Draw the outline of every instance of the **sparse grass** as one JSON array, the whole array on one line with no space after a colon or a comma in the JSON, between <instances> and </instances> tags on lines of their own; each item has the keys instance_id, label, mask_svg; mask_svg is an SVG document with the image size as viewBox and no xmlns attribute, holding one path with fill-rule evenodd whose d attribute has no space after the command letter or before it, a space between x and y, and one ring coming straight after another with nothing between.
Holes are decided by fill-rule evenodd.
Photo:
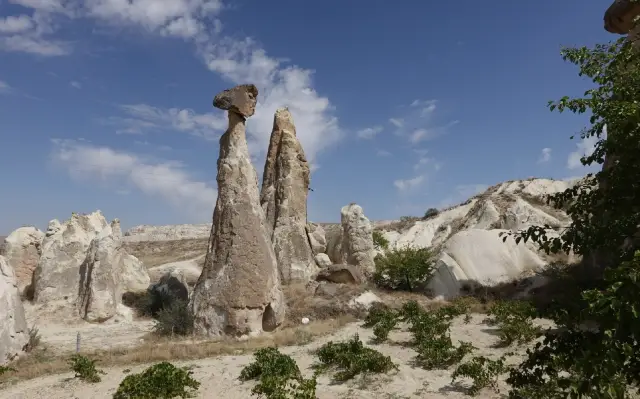
<instances>
[{"instance_id":1,"label":"sparse grass","mask_svg":"<svg viewBox=\"0 0 640 399\"><path fill-rule=\"evenodd\" d=\"M312 321L309 325L283 329L245 341L226 339L216 341L206 340L197 340L186 338L167 338L149 335L142 345L132 348L117 348L87 352L82 354L96 361L103 367L120 366L124 365L128 366L165 361L193 360L231 354L248 353L264 347L275 346L279 347L297 345L307 343L312 339L330 334L355 319L345 316L339 318L320 321ZM46 375L65 373L69 370L68 360L69 354L55 354L44 346L10 364L17 371L0 376L0 382L15 382L40 377Z\"/></svg>"}]
</instances>

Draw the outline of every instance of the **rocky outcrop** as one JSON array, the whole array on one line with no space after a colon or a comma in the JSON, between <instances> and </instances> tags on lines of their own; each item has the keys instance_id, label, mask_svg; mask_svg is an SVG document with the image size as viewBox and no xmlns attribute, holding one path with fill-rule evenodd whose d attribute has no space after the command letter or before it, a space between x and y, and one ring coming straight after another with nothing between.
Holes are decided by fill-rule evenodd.
<instances>
[{"instance_id":1,"label":"rocky outcrop","mask_svg":"<svg viewBox=\"0 0 640 399\"><path fill-rule=\"evenodd\" d=\"M606 10L604 18L604 27L608 32L618 34L627 34L633 27L633 21L636 16L640 15L640 4L637 3L631 0L615 0L607 10Z\"/></svg>"},{"instance_id":2,"label":"rocky outcrop","mask_svg":"<svg viewBox=\"0 0 640 399\"><path fill-rule=\"evenodd\" d=\"M278 267L260 203L256 173L250 161L246 139L245 119L253 114L256 101L257 89L252 85L243 85L216 95L214 106L228 110L229 127L220 140L220 153L218 161L218 196L213 215L212 231L202 273L194 289L190 306L194 315L194 326L196 333L210 336L255 334L274 329L284 321L285 304L280 285Z\"/></svg>"},{"instance_id":3,"label":"rocky outcrop","mask_svg":"<svg viewBox=\"0 0 640 399\"><path fill-rule=\"evenodd\" d=\"M324 229L321 225L311 222L307 224L306 229L310 245L314 255L317 255L323 253L327 250L327 242Z\"/></svg>"},{"instance_id":4,"label":"rocky outcrop","mask_svg":"<svg viewBox=\"0 0 640 399\"><path fill-rule=\"evenodd\" d=\"M328 255L324 253L320 253L316 255L315 255L314 259L315 259L317 265L321 268L326 267L332 264L332 262Z\"/></svg>"},{"instance_id":5,"label":"rocky outcrop","mask_svg":"<svg viewBox=\"0 0 640 399\"><path fill-rule=\"evenodd\" d=\"M20 297L16 277L12 268L4 257L0 255L0 365L3 365L12 360L23 353L25 347L29 341L29 334L23 306Z\"/></svg>"},{"instance_id":6,"label":"rocky outcrop","mask_svg":"<svg viewBox=\"0 0 640 399\"><path fill-rule=\"evenodd\" d=\"M368 275L375 271L375 265L374 260L375 252L372 235L372 226L370 221L364 214L362 207L354 203L344 206L341 210L341 226L342 228L339 249L334 249L336 260L333 262L357 266L363 274Z\"/></svg>"},{"instance_id":7,"label":"rocky outcrop","mask_svg":"<svg viewBox=\"0 0 640 399\"><path fill-rule=\"evenodd\" d=\"M51 221L42 244L42 253L34 274L34 299L36 303L43 304L59 301L74 303L80 316L88 321L99 322L109 319L117 313L124 292L144 292L150 284L149 276L143 264L135 257L127 253L123 246L120 224L117 218L109 224L101 213L97 211L87 215L72 214L71 219L62 224L56 220Z\"/></svg>"},{"instance_id":8,"label":"rocky outcrop","mask_svg":"<svg viewBox=\"0 0 640 399\"><path fill-rule=\"evenodd\" d=\"M125 242L130 243L144 241L166 241L208 238L211 230L211 223L204 223L202 224L191 224L171 225L159 226L141 225L133 227L126 231L123 238Z\"/></svg>"},{"instance_id":9,"label":"rocky outcrop","mask_svg":"<svg viewBox=\"0 0 640 399\"><path fill-rule=\"evenodd\" d=\"M272 231L271 236L283 284L295 281L308 281L317 270L306 229L307 225L307 200L310 178L310 169L302 148L297 138L292 116L288 109L282 108L275 112L274 123L265 165L260 201L264 211L267 225Z\"/></svg>"},{"instance_id":10,"label":"rocky outcrop","mask_svg":"<svg viewBox=\"0 0 640 399\"><path fill-rule=\"evenodd\" d=\"M326 267L321 270L316 277L316 281L326 281L334 283L347 284L359 284L364 282L364 277L358 267L353 265L339 264L334 264Z\"/></svg>"},{"instance_id":11,"label":"rocky outcrop","mask_svg":"<svg viewBox=\"0 0 640 399\"><path fill-rule=\"evenodd\" d=\"M42 241L45 234L35 227L21 227L12 232L5 240L4 255L6 260L14 271L20 293L30 298L33 296L32 289L33 274L40 257L41 247Z\"/></svg>"},{"instance_id":12,"label":"rocky outcrop","mask_svg":"<svg viewBox=\"0 0 640 399\"><path fill-rule=\"evenodd\" d=\"M157 312L170 306L177 300L187 303L189 299L189 290L187 282L184 275L179 271L171 271L162 276L157 283L154 284L149 287L148 292L151 300L149 309L154 316Z\"/></svg>"},{"instance_id":13,"label":"rocky outcrop","mask_svg":"<svg viewBox=\"0 0 640 399\"><path fill-rule=\"evenodd\" d=\"M177 273L183 276L186 283L190 286L195 285L202 271L201 263L205 260L199 258L190 260L177 262L173 262L157 266L148 270L149 275L153 283L159 282L162 277L168 273L171 274ZM200 258L204 258L204 254L203 256Z\"/></svg>"}]
</instances>

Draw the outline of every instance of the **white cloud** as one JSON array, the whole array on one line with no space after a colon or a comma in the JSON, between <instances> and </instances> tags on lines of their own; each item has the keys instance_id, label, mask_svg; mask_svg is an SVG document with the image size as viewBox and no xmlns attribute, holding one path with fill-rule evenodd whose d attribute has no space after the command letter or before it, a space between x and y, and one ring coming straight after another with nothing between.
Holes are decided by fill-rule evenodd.
<instances>
[{"instance_id":1,"label":"white cloud","mask_svg":"<svg viewBox=\"0 0 640 399\"><path fill-rule=\"evenodd\" d=\"M8 16L4 18L0 18L0 33L18 33L22 32L27 31L33 28L33 23L30 17L26 15L21 15L17 16Z\"/></svg>"},{"instance_id":2,"label":"white cloud","mask_svg":"<svg viewBox=\"0 0 640 399\"><path fill-rule=\"evenodd\" d=\"M361 139L371 139L375 137L378 133L382 132L383 128L384 127L377 125L379 126L364 128L366 129L362 129L357 132L357 137Z\"/></svg>"},{"instance_id":3,"label":"white cloud","mask_svg":"<svg viewBox=\"0 0 640 399\"><path fill-rule=\"evenodd\" d=\"M390 118L389 121L392 124L397 128L402 128L404 124L404 121L401 119L394 118Z\"/></svg>"},{"instance_id":4,"label":"white cloud","mask_svg":"<svg viewBox=\"0 0 640 399\"><path fill-rule=\"evenodd\" d=\"M391 152L384 150L380 149L375 153L379 156L386 157L386 156L390 156L392 155Z\"/></svg>"},{"instance_id":5,"label":"white cloud","mask_svg":"<svg viewBox=\"0 0 640 399\"><path fill-rule=\"evenodd\" d=\"M546 163L550 161L551 159L551 155L552 149L547 147L542 149L541 152L540 156L538 160L538 163Z\"/></svg>"},{"instance_id":6,"label":"white cloud","mask_svg":"<svg viewBox=\"0 0 640 399\"><path fill-rule=\"evenodd\" d=\"M419 175L410 179L404 179L395 180L393 183L396 188L401 191L408 191L412 189L416 188L423 184L425 180L425 175Z\"/></svg>"},{"instance_id":7,"label":"white cloud","mask_svg":"<svg viewBox=\"0 0 640 399\"><path fill-rule=\"evenodd\" d=\"M82 87L81 83L76 81L72 81L70 82L70 86L71 86L77 89L81 89Z\"/></svg>"},{"instance_id":8,"label":"white cloud","mask_svg":"<svg viewBox=\"0 0 640 399\"><path fill-rule=\"evenodd\" d=\"M400 114L388 120L395 128L394 134L401 137L405 137L410 143L415 145L421 142L430 140L446 133L449 128L458 123L458 121L452 121L445 124L435 124L437 105L437 100L414 100L409 106L402 107Z\"/></svg>"},{"instance_id":9,"label":"white cloud","mask_svg":"<svg viewBox=\"0 0 640 399\"><path fill-rule=\"evenodd\" d=\"M190 216L201 220L210 217L217 197L217 190L204 182L193 179L179 161L168 161L156 162L148 160L139 155L114 150L108 147L99 147L83 141L63 140L53 140L54 147L51 155L55 163L64 167L72 177L79 180L114 184L120 187L113 190L121 194L129 190L119 186L125 184L153 198L161 198L180 210L186 211Z\"/></svg>"},{"instance_id":10,"label":"white cloud","mask_svg":"<svg viewBox=\"0 0 640 399\"><path fill-rule=\"evenodd\" d=\"M414 165L414 170L417 170L422 169L428 166L429 166L434 169L433 170L437 171L441 169L442 165L440 162L439 162L434 158L423 156L422 155Z\"/></svg>"},{"instance_id":11,"label":"white cloud","mask_svg":"<svg viewBox=\"0 0 640 399\"><path fill-rule=\"evenodd\" d=\"M7 83L1 80L0 81L0 94L6 94L11 92L12 90L11 86Z\"/></svg>"},{"instance_id":12,"label":"white cloud","mask_svg":"<svg viewBox=\"0 0 640 399\"><path fill-rule=\"evenodd\" d=\"M105 122L109 124L114 124L118 126L117 133L126 134L142 134L148 131L168 130L168 129L187 133L207 139L213 139L218 137L226 128L228 123L226 116L222 113L215 114L211 113L199 114L190 109L186 109L172 108L166 109L155 107L145 104L134 104L130 105L123 105L119 108L128 116L124 117L114 117L108 118Z\"/></svg>"},{"instance_id":13,"label":"white cloud","mask_svg":"<svg viewBox=\"0 0 640 399\"><path fill-rule=\"evenodd\" d=\"M596 144L599 139L595 136L591 136L583 139L576 144L577 149L569 154L567 161L567 169L573 170L584 167L581 162L580 159L585 156L589 156L593 154Z\"/></svg>"}]
</instances>

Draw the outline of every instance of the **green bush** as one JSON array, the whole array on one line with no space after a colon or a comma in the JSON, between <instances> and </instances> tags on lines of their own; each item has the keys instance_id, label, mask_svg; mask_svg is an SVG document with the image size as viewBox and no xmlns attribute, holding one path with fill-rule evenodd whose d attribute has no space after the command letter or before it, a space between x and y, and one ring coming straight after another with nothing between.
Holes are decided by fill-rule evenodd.
<instances>
[{"instance_id":1,"label":"green bush","mask_svg":"<svg viewBox=\"0 0 640 399\"><path fill-rule=\"evenodd\" d=\"M244 368L239 377L241 381L258 380L258 384L252 389L252 394L258 396L262 395L269 399L316 399L316 375L308 379L303 378L299 368L296 363L290 356L280 353L278 349L274 347L259 349L254 355L255 361Z\"/></svg>"},{"instance_id":2,"label":"green bush","mask_svg":"<svg viewBox=\"0 0 640 399\"><path fill-rule=\"evenodd\" d=\"M389 242L380 231L376 230L375 229L372 233L373 241L374 245L377 250L384 251L388 250L389 246Z\"/></svg>"},{"instance_id":3,"label":"green bush","mask_svg":"<svg viewBox=\"0 0 640 399\"><path fill-rule=\"evenodd\" d=\"M439 214L439 210L435 208L429 208L425 213L423 219L424 220L437 216Z\"/></svg>"},{"instance_id":4,"label":"green bush","mask_svg":"<svg viewBox=\"0 0 640 399\"><path fill-rule=\"evenodd\" d=\"M100 374L105 374L103 370L98 370L95 365L97 361L88 358L88 357L79 354L75 354L67 361L70 365L72 370L75 374L75 378L78 378L86 382L92 383L96 383L101 381Z\"/></svg>"},{"instance_id":5,"label":"green bush","mask_svg":"<svg viewBox=\"0 0 640 399\"><path fill-rule=\"evenodd\" d=\"M514 343L520 345L528 343L540 336L542 332L541 329L533 324L532 319L536 314L536 310L530 303L523 301L498 301L490 308L488 313L491 317L487 320L490 324L498 326L498 334L500 339L499 346L508 346Z\"/></svg>"},{"instance_id":6,"label":"green bush","mask_svg":"<svg viewBox=\"0 0 640 399\"><path fill-rule=\"evenodd\" d=\"M193 332L194 322L194 318L186 301L175 299L168 304L168 305L157 312L154 327L154 332L159 335L165 336L178 335L188 335Z\"/></svg>"},{"instance_id":7,"label":"green bush","mask_svg":"<svg viewBox=\"0 0 640 399\"><path fill-rule=\"evenodd\" d=\"M497 384L499 376L507 372L508 370L504 363L505 359L504 356L494 361L483 356L477 356L469 361L458 366L452 375L452 383L462 377L470 378L473 382L468 391L468 395L475 396L485 387L492 387L494 391L498 392Z\"/></svg>"},{"instance_id":8,"label":"green bush","mask_svg":"<svg viewBox=\"0 0 640 399\"><path fill-rule=\"evenodd\" d=\"M464 357L475 349L471 343L465 342L461 342L459 346L454 346L449 334L428 338L424 338L418 341L414 349L417 353L416 359L416 363L425 369L429 370L434 369L445 369L452 365L459 363Z\"/></svg>"},{"instance_id":9,"label":"green bush","mask_svg":"<svg viewBox=\"0 0 640 399\"><path fill-rule=\"evenodd\" d=\"M117 391L113 396L114 399L150 399L161 398L165 399L180 398L189 398L194 396L194 392L198 390L200 383L191 377L192 372L183 368L179 368L168 362L161 362L150 367L140 373L128 375L120 384Z\"/></svg>"},{"instance_id":10,"label":"green bush","mask_svg":"<svg viewBox=\"0 0 640 399\"><path fill-rule=\"evenodd\" d=\"M397 368L389 356L385 356L379 352L371 348L365 347L357 334L350 341L334 343L333 340L324 345L316 351L319 361L313 367L319 372L323 372L331 369L335 369L334 380L340 382L348 380L362 373L384 373Z\"/></svg>"},{"instance_id":11,"label":"green bush","mask_svg":"<svg viewBox=\"0 0 640 399\"><path fill-rule=\"evenodd\" d=\"M1 376L6 373L11 372L15 372L18 371L14 368L7 366L1 366L0 364L0 376Z\"/></svg>"},{"instance_id":12,"label":"green bush","mask_svg":"<svg viewBox=\"0 0 640 399\"><path fill-rule=\"evenodd\" d=\"M425 248L419 248L408 247L389 251L383 256L377 256L375 259L375 265L376 269L372 279L379 287L388 289L413 291L422 288L429 280L433 275L435 271L435 262L429 249Z\"/></svg>"}]
</instances>

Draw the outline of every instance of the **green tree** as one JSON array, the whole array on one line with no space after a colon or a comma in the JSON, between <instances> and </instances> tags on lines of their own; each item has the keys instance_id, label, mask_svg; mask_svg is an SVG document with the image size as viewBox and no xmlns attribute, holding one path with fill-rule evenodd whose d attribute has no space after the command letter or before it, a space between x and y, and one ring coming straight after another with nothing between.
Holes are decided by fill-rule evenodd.
<instances>
[{"instance_id":1,"label":"green tree","mask_svg":"<svg viewBox=\"0 0 640 399\"><path fill-rule=\"evenodd\" d=\"M563 58L579 67L579 75L589 77L596 84L580 98L565 97L549 104L550 110L568 111L580 114L590 112L590 126L582 131L581 138L596 137L597 141L594 152L580 159L584 165L605 164L603 170L594 175L589 175L578 185L547 199L556 208L565 209L573 221L558 237L548 234L551 226L535 226L515 234L516 242L532 240L548 253L573 252L582 255L598 255L592 278L601 278L605 266L609 266L599 287L583 292L580 313L571 317L557 317L559 332L545 334L544 341L528 352L527 359L516 369L512 370L508 382L514 387L509 396L516 398L625 398L628 387L640 383L640 253L637 253L640 218L640 73L639 55L628 41L622 39L606 45L597 45L593 48L569 48L561 50ZM577 321L594 321L598 329L580 329Z\"/></svg>"},{"instance_id":2,"label":"green tree","mask_svg":"<svg viewBox=\"0 0 640 399\"><path fill-rule=\"evenodd\" d=\"M428 248L419 248L407 247L389 251L384 255L380 255L375 258L375 264L376 270L373 276L374 281L379 287L395 290L402 290L413 291L426 283L433 275L435 271L435 263L432 254Z\"/></svg>"}]
</instances>

